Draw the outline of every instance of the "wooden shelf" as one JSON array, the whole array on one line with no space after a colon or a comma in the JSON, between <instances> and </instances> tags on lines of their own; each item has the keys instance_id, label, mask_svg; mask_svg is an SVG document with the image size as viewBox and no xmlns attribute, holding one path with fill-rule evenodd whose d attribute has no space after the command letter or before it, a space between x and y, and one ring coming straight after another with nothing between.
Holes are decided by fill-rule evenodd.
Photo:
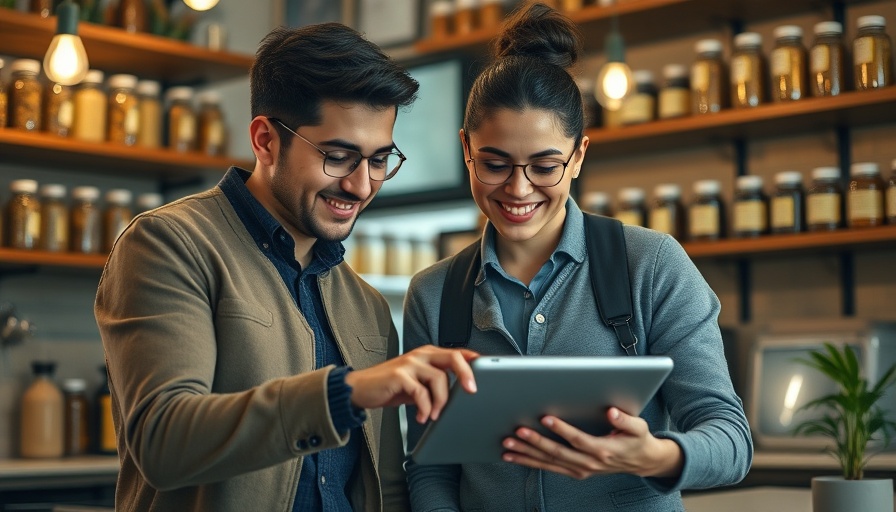
<instances>
[{"instance_id":1,"label":"wooden shelf","mask_svg":"<svg viewBox=\"0 0 896 512\"><path fill-rule=\"evenodd\" d=\"M246 76L254 60L253 56L221 51L213 51L181 41L148 34L132 34L118 28L81 22L78 31L87 52L91 68L99 69L107 73L131 73L143 78L161 80L168 83L190 84ZM0 54L42 60L56 30L56 17L42 18L38 15L0 8Z\"/></svg>"},{"instance_id":2,"label":"wooden shelf","mask_svg":"<svg viewBox=\"0 0 896 512\"><path fill-rule=\"evenodd\" d=\"M89 254L37 251L6 248L0 248L0 267L7 268L27 266L39 266L65 268L82 268L103 269L109 254Z\"/></svg>"}]
</instances>

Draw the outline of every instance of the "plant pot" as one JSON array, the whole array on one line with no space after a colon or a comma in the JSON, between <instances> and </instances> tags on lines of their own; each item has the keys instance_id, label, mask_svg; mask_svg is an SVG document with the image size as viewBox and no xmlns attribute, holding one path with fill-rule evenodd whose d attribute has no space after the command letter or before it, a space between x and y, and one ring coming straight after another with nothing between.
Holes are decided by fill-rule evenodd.
<instances>
[{"instance_id":1,"label":"plant pot","mask_svg":"<svg viewBox=\"0 0 896 512\"><path fill-rule=\"evenodd\" d=\"M894 512L894 491L892 479L878 479L846 480L841 476L822 476L813 478L811 484L813 512Z\"/></svg>"}]
</instances>

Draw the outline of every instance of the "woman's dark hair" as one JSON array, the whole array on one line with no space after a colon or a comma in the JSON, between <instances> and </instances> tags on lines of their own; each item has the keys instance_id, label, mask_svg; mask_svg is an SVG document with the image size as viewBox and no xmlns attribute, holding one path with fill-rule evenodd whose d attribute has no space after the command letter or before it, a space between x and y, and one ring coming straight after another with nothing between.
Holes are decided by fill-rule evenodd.
<instances>
[{"instance_id":1,"label":"woman's dark hair","mask_svg":"<svg viewBox=\"0 0 896 512\"><path fill-rule=\"evenodd\" d=\"M566 136L580 139L584 128L583 107L581 93L570 72L581 51L581 39L577 29L570 20L551 8L541 3L533 3L520 8L508 18L501 33L492 45L495 61L484 70L475 81L468 99L465 115L464 129L466 133L479 127L484 119L495 110L505 108L518 111L528 108L549 110L557 115Z\"/></svg>"},{"instance_id":2,"label":"woman's dark hair","mask_svg":"<svg viewBox=\"0 0 896 512\"><path fill-rule=\"evenodd\" d=\"M325 100L356 102L377 108L401 107L410 105L415 100L419 85L407 72L374 44L349 27L336 23L327 23L299 28L276 28L261 41L250 74L251 117L264 116L277 118L292 129L304 125L317 125L321 122L320 105ZM287 147L291 140L286 130L274 123Z\"/></svg>"}]
</instances>

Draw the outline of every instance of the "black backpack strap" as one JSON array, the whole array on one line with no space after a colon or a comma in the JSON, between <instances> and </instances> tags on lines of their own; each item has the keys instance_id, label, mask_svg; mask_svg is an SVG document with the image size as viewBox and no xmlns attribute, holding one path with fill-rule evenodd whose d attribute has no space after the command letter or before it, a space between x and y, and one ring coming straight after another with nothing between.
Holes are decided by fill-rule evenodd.
<instances>
[{"instance_id":1,"label":"black backpack strap","mask_svg":"<svg viewBox=\"0 0 896 512\"><path fill-rule=\"evenodd\" d=\"M589 261L592 286L599 313L604 323L613 328L621 346L628 355L637 355L637 338L634 334L631 323L633 310L625 242L622 222L612 218L594 215L585 214L586 230L586 245Z\"/></svg>"},{"instance_id":2,"label":"black backpack strap","mask_svg":"<svg viewBox=\"0 0 896 512\"><path fill-rule=\"evenodd\" d=\"M438 344L443 347L454 348L462 348L468 346L473 322L473 298L476 278L481 264L481 238L457 254L450 262L443 287L439 320L439 333Z\"/></svg>"}]
</instances>

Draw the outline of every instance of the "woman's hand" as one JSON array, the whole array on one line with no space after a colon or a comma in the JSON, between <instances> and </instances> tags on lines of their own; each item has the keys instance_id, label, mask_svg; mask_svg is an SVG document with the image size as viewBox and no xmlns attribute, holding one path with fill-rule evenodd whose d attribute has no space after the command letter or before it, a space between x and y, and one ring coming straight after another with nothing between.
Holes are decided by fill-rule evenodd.
<instances>
[{"instance_id":1,"label":"woman's hand","mask_svg":"<svg viewBox=\"0 0 896 512\"><path fill-rule=\"evenodd\" d=\"M647 423L641 418L628 415L616 408L609 408L606 415L614 430L606 436L595 436L588 434L553 416L546 416L540 421L544 426L567 441L572 446L566 446L546 437L531 429L523 427L516 430L516 437L507 437L502 444L507 451L503 457L505 461L566 475L579 480L602 474L625 473L644 476L676 478L681 474L683 455L677 443L668 439L659 439L650 434Z\"/></svg>"}]
</instances>

